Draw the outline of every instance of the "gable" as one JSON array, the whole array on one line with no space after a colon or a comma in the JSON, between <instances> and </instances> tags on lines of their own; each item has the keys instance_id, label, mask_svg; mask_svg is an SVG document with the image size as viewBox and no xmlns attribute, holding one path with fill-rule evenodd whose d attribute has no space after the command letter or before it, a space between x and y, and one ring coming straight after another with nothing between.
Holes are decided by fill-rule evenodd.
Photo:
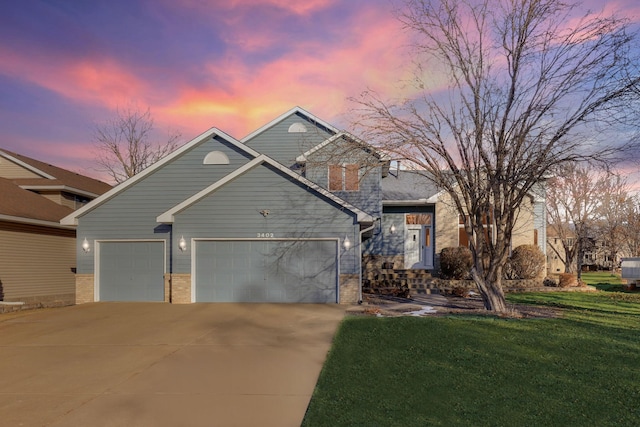
<instances>
[{"instance_id":1,"label":"gable","mask_svg":"<svg viewBox=\"0 0 640 427\"><path fill-rule=\"evenodd\" d=\"M182 230L188 229L199 230L200 234L207 231L218 234L222 233L231 236L254 237L260 232L268 232L277 237L291 237L334 232L337 226L352 226L357 223L357 214L347 209L342 205L308 188L292 177L282 174L278 169L267 163L262 163L212 191L181 211L175 214L175 224Z\"/></svg>"},{"instance_id":2,"label":"gable","mask_svg":"<svg viewBox=\"0 0 640 427\"><path fill-rule=\"evenodd\" d=\"M337 130L314 116L300 109L296 108L250 134L242 140L247 145L289 167L294 166L298 156L336 134Z\"/></svg>"},{"instance_id":3,"label":"gable","mask_svg":"<svg viewBox=\"0 0 640 427\"><path fill-rule=\"evenodd\" d=\"M259 154L217 129L210 129L141 172L62 220L63 224L72 225L76 224L78 218L85 216L96 209L96 215L103 217L124 215L142 218L154 218L167 209L222 178L249 161ZM224 155L229 162L208 162L211 152L219 152L218 157Z\"/></svg>"},{"instance_id":4,"label":"gable","mask_svg":"<svg viewBox=\"0 0 640 427\"><path fill-rule=\"evenodd\" d=\"M175 206L158 216L157 221L163 223L170 223L174 222L176 216L198 203L203 199L255 169L264 166L268 167L273 173L280 176L290 183L303 188L306 193L311 194L315 197L324 200L325 203L329 203L342 210L350 211L351 213L356 215L356 221L365 223L369 223L373 221L370 215L349 204L343 200L324 189L311 182L266 156L261 154L260 156L213 184ZM277 196L285 199L290 199L294 196L288 193L282 193ZM242 193L248 197L253 197L252 191ZM257 184L255 188L263 188L262 184ZM234 209L232 202L228 208ZM262 197L262 195L255 195L255 197Z\"/></svg>"},{"instance_id":5,"label":"gable","mask_svg":"<svg viewBox=\"0 0 640 427\"><path fill-rule=\"evenodd\" d=\"M39 173L33 168L31 168L26 164L5 153L0 152L0 177L8 179L38 179L46 177L43 173Z\"/></svg>"}]
</instances>

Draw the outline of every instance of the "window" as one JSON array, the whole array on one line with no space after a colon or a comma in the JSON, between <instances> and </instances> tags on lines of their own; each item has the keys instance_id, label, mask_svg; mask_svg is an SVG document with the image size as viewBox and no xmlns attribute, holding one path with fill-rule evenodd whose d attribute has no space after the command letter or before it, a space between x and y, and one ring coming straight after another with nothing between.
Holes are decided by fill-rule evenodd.
<instances>
[{"instance_id":1,"label":"window","mask_svg":"<svg viewBox=\"0 0 640 427\"><path fill-rule=\"evenodd\" d=\"M492 225L493 219L492 215L488 214L483 216L483 224L485 239L488 242L493 239L493 227ZM464 221L462 215L459 215L459 246L464 246L468 247L470 244L470 240L465 229Z\"/></svg>"},{"instance_id":2,"label":"window","mask_svg":"<svg viewBox=\"0 0 640 427\"><path fill-rule=\"evenodd\" d=\"M224 153L220 151L212 151L207 154L203 160L203 164L210 165L225 165L230 163L228 156Z\"/></svg>"},{"instance_id":3,"label":"window","mask_svg":"<svg viewBox=\"0 0 640 427\"><path fill-rule=\"evenodd\" d=\"M410 225L412 224L431 225L431 214L425 213L418 213L414 214L406 214L406 224Z\"/></svg>"},{"instance_id":4,"label":"window","mask_svg":"<svg viewBox=\"0 0 640 427\"><path fill-rule=\"evenodd\" d=\"M359 166L356 164L348 164L346 165L330 165L328 173L328 186L330 191L359 191Z\"/></svg>"}]
</instances>

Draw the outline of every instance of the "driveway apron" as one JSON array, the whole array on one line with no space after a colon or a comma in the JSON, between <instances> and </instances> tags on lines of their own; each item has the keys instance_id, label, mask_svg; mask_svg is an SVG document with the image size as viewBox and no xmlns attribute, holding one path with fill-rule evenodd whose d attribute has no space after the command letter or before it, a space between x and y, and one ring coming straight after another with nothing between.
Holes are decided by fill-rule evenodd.
<instances>
[{"instance_id":1,"label":"driveway apron","mask_svg":"<svg viewBox=\"0 0 640 427\"><path fill-rule=\"evenodd\" d=\"M177 305L158 303L95 303L76 306L0 315L0 418L2 425L29 426L299 426L302 420L337 327L343 316L345 308L337 305L259 304L199 304Z\"/></svg>"}]
</instances>

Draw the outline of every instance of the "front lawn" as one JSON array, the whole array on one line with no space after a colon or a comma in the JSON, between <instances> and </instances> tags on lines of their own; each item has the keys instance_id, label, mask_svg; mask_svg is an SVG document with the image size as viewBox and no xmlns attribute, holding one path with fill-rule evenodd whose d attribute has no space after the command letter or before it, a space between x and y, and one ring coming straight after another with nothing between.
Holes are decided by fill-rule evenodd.
<instances>
[{"instance_id":1,"label":"front lawn","mask_svg":"<svg viewBox=\"0 0 640 427\"><path fill-rule=\"evenodd\" d=\"M544 304L565 309L563 317L556 319L518 320L476 316L378 318L370 317L349 317L341 325L309 406L303 425L311 426L636 426L640 424L640 295L598 292L594 293L550 293L509 295L510 302Z\"/></svg>"},{"instance_id":2,"label":"front lawn","mask_svg":"<svg viewBox=\"0 0 640 427\"><path fill-rule=\"evenodd\" d=\"M587 285L591 285L595 287L599 290L607 291L612 292L624 292L625 290L623 286L621 278L617 275L610 272L588 272L586 273L582 273L581 278Z\"/></svg>"}]
</instances>

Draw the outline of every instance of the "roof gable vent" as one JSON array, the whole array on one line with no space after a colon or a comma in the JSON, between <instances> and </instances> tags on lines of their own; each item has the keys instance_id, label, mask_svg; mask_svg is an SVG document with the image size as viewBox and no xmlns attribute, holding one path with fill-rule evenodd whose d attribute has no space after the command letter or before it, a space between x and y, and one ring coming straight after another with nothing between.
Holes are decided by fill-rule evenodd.
<instances>
[{"instance_id":1,"label":"roof gable vent","mask_svg":"<svg viewBox=\"0 0 640 427\"><path fill-rule=\"evenodd\" d=\"M300 122L295 122L297 123L293 123L288 129L288 133L303 133L307 132L307 128L304 124Z\"/></svg>"},{"instance_id":2,"label":"roof gable vent","mask_svg":"<svg viewBox=\"0 0 640 427\"><path fill-rule=\"evenodd\" d=\"M224 153L220 151L212 151L207 154L204 159L203 164L210 165L225 165L230 163L228 156Z\"/></svg>"}]
</instances>

